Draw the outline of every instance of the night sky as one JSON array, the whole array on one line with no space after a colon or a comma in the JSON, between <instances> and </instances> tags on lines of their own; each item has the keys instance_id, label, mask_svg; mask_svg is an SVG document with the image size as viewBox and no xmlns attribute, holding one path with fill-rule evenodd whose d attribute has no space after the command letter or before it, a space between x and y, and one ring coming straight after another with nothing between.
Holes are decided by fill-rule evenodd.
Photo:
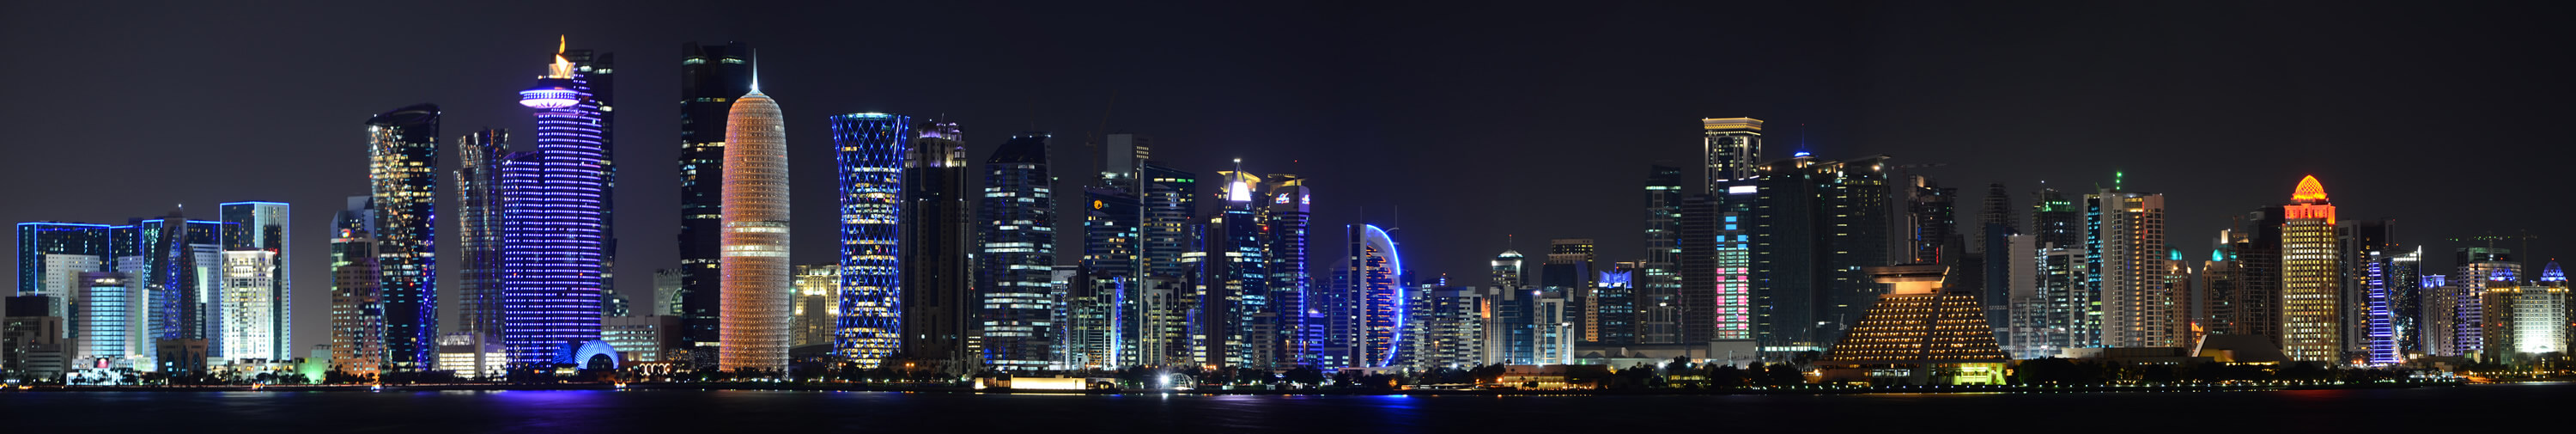
<instances>
[{"instance_id":1,"label":"night sky","mask_svg":"<svg viewBox=\"0 0 2576 434\"><path fill-rule=\"evenodd\" d=\"M1784 158L1801 143L1824 159L1889 154L1961 190L1960 220L1971 223L1988 182L2008 183L2019 211L2039 183L2081 192L2123 170L2130 190L2168 193L2168 242L2203 258L2231 215L2286 200L2301 175L2318 175L2345 219L2398 218L2398 242L2428 245L2430 273L2450 268L2450 237L2528 230L2542 259L2576 238L2566 221L2572 72L2568 11L2450 4L2348 5L2134 3L1995 5L1654 2L1484 3L1447 7L1378 2L1143 5L1078 2L1021 5L963 1L839 3L828 7L729 2L594 2L336 2L261 8L191 3L156 6L24 1L0 5L0 38L19 48L0 74L13 101L0 107L0 220L118 223L185 205L192 217L213 219L217 202L266 199L293 203L297 348L327 342L328 221L346 196L366 193L364 122L371 114L422 101L444 106L443 144L482 126L514 129L516 147L533 147L533 117L515 98L543 70L557 39L617 54L619 288L646 308L653 270L676 266L679 45L743 40L759 50L763 90L784 106L792 150L798 263L830 262L835 201L826 116L860 111L948 117L963 123L975 163L1019 131L1053 131L1059 201L1075 200L1097 157L1081 147L1084 134L1132 131L1156 136L1156 157L1210 178L1239 156L1248 171L1307 175L1317 203L1315 261L1342 255L1341 224L1391 224L1414 273L1481 285L1485 261L1507 247L1542 256L1548 237L1598 238L1604 261L1642 258L1643 178L1651 162L1688 166L1698 160L1698 118L1749 116L1768 121L1766 159ZM441 283L456 290L452 181L441 180ZM454 151L442 148L442 172L455 169Z\"/></svg>"}]
</instances>

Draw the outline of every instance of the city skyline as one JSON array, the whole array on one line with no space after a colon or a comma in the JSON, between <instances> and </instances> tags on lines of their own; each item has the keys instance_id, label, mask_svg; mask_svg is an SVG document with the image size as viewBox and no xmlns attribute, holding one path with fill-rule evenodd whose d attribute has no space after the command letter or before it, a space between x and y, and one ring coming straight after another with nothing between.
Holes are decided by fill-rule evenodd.
<instances>
[{"instance_id":1,"label":"city skyline","mask_svg":"<svg viewBox=\"0 0 2576 434\"><path fill-rule=\"evenodd\" d=\"M1901 164L1950 163L1952 167L1920 171L1961 186L2004 181L2016 192L2036 191L2039 181L2080 195L2115 171L2126 173L2129 186L2170 195L2175 206L2166 215L2173 228L2168 241L2188 254L2207 254L2206 238L2226 225L2225 218L2242 210L2280 203L2278 191L2290 181L2311 173L2335 185L2338 198L2349 204L2343 214L2357 218L2408 220L2402 244L2430 244L2435 254L2469 244L2443 242L2444 238L2529 230L2542 236L2527 252L2521 245L2504 245L2523 255L2517 259L2534 264L2552 257L2551 240L2564 239L2566 229L2539 224L2537 216L2557 214L2542 211L2523 218L2480 211L2485 203L2504 203L2516 196L2549 191L2545 182L2525 182L2518 177L2549 173L2545 170L2513 170L2526 161L2552 161L2555 150L2513 149L2516 161L2498 161L2496 170L2461 171L2456 178L2374 175L2398 172L2387 165L2414 161L2392 144L2375 158L2357 162L2334 151L2343 148L2332 129L2313 126L2238 125L2261 117L2229 119L2203 110L2144 110L2123 115L2103 113L2102 118L2211 117L2234 133L2192 134L2221 139L2209 144L2176 144L2141 129L2122 128L2144 124L2081 122L2108 131L2137 131L2136 138L2097 136L2092 132L2060 130L2050 134L2037 125L2067 115L2027 113L1972 120L1959 113L1933 113L1942 105L1886 102L1909 99L1882 95L1865 109L1820 109L1821 101L1873 100L1820 89L1861 85L1896 86L1909 79L1779 79L1788 90L1761 90L1729 85L1732 90L1684 90L1699 82L1666 78L1629 91L1660 88L1672 93L1611 99L1583 99L1560 96L1531 97L1553 103L1503 103L1508 108L1568 107L1556 112L1609 122L1565 132L1538 127L1501 129L1528 134L1491 136L1461 126L1529 125L1533 123L1481 119L1502 109L1461 107L1457 112L1430 114L1365 110L1322 118L1357 122L1358 128L1320 128L1318 123L1268 119L1261 110L1287 110L1291 107L1330 108L1352 103L1328 101L1334 97L1249 98L1227 116L1176 114L1206 103L1133 82L1063 78L1051 85L1038 78L996 80L1013 89L1047 95L1045 109L1019 109L1030 102L989 96L945 102L898 86L835 86L825 59L847 55L848 47L819 46L814 42L751 29L713 34L654 32L618 27L597 44L584 42L582 46L629 53L626 99L669 102L669 76L679 60L669 48L685 41L743 40L771 51L768 81L788 88L815 89L784 102L788 113L808 113L787 119L797 173L830 174L820 143L830 142L819 132L824 114L879 110L902 113L950 113L969 129L968 160L981 161L1005 138L1025 129L1055 132L1049 151L1058 165L1056 191L1059 195L1078 191L1087 161L1096 151L1080 148L1090 134L1131 131L1156 135L1159 159L1171 160L1182 170L1212 175L1224 159L1240 156L1263 173L1292 173L1305 176L1327 199L1315 205L1315 228L1367 223L1401 228L1396 238L1414 258L1406 267L1471 283L1480 280L1478 263L1507 248L1538 252L1548 238L1597 238L1602 262L1643 259L1642 222L1629 211L1643 207L1635 193L1648 163L1687 163L1700 157L1688 120L1698 118L1749 116L1772 122L1761 162L1785 158L1788 151L1811 148L1820 158L1840 160L1885 153ZM364 96L300 102L293 110L213 110L231 123L280 125L291 133L267 136L302 168L215 178L213 182L178 178L204 169L164 159L174 155L223 162L220 155L196 154L209 151L160 144L190 141L150 140L154 133L118 131L108 127L74 142L98 142L100 147L78 146L69 148L126 151L140 167L186 167L190 170L145 170L132 177L142 181L102 180L85 185L74 194L38 189L14 189L6 196L12 204L0 217L16 222L63 221L114 224L136 217L161 215L172 201L197 206L240 200L284 201L306 209L308 215L335 208L341 197L363 193L351 172L363 158L362 141L350 128L366 113L417 102L441 102L448 136L486 126L536 132L524 109L487 100L525 85L530 60L541 54L544 41L559 33L571 33L574 40L592 41L577 25L570 29L525 28L488 37L436 38L458 40L455 50L494 52L490 58L425 49L410 52L417 62L456 69L451 72L405 76L400 72L375 72L374 78L411 83L380 92L362 86L330 86L337 92ZM621 127L632 144L623 152L620 224L621 281L615 286L635 300L650 300L652 270L676 267L676 255L665 241L673 235L672 197L670 183L674 151L665 144L668 110L631 110ZM328 300L317 291L328 287L327 255L310 252L328 252L322 218L296 222L297 242L293 281L306 282L297 298L298 347L308 347L327 335L320 306ZM108 171L110 159L68 156L53 150L14 146L33 155L7 165L10 180L24 186L67 173ZM1501 90L1477 85L1436 86L1398 96L1423 98L1405 105L1479 100L1465 95ZM1965 131L1998 132L1994 141L1927 141L1912 135L1931 125L1974 128ZM1328 85L1335 80L1364 81L1372 89L1392 88L1407 79L1369 80L1345 75L1320 81L1272 75L1264 77L1277 88L1296 89ZM459 282L451 260L441 262L440 324L449 332ZM795 265L825 263L831 255L825 242L798 242ZM824 206L797 207L806 223L795 234L828 234L829 213L815 218ZM2211 152L2231 150L2246 154L2236 162L2156 156L2165 150ZM814 198L832 194L809 178L800 178L796 203L827 203ZM2444 129L2446 135L2464 139L2514 130L2470 125ZM455 223L440 222L441 256L463 258L455 248ZM1270 60L1224 57L1199 66L1223 70L1261 65ZM2378 116L2353 116L2351 120L2307 121L2360 129L2389 120ZM2466 185L2473 179L2505 187L2466 189L2429 194L2423 189ZM1511 151L1494 156L1456 156L1483 146L1500 146ZM2009 161L2040 161L2050 166L2026 171L1997 166ZM51 81L57 77L21 71L18 82ZM1171 84L1171 89L1208 89L1209 83L1186 81ZM1589 113L1579 111L1613 103L1641 106ZM1071 264L1074 249L1058 248L1056 264ZM2046 155L2042 151L2066 151L2066 157L2034 160L2027 155ZM1342 246L1337 237L1323 236L1313 242L1318 246ZM1497 173L1475 182L1460 180L1462 173ZM439 211L453 210L451 194L441 193ZM1584 175L1548 182L1557 169ZM1397 33L1419 43L1438 42L1441 38ZM2277 142L2258 140L2275 135L2315 138ZM2141 149L2087 154L2084 148L2125 148ZM1532 212L1476 213L1477 208L1527 210ZM1607 21L1603 15L1633 19L1637 13L1578 16ZM1878 53L1891 59L1911 59L1922 54ZM1473 53L1484 58L1506 59L1516 57L1500 53ZM442 170L437 191L453 185ZM282 85L242 87L280 91L291 88ZM1685 63L1651 69L1691 70ZM1589 208L1624 210L1616 213L1586 213ZM1523 239L1515 245L1502 245L1509 234ZM89 113L117 113L125 108L100 108ZM1633 33L1589 37L1622 40ZM1619 130L1616 136L1595 138L1601 130ZM525 151L533 141L522 139L514 148ZM961 84L976 83L974 76L952 79ZM1961 150L1969 146L2002 148L1988 151ZM1397 130L1392 124L1431 123ZM139 74L161 74L149 68L133 68ZM2244 81L2219 79L2222 84L2248 85ZM172 81L191 83L190 77L169 76ZM1364 59L1382 63L1403 64L1391 59ZM1751 93L1755 98L1730 98L1737 93ZM1413 178L1385 173L1418 172ZM871 92L885 92L886 98L867 97ZM1497 73L1514 78L1530 72ZM50 119L32 114L14 119ZM2313 155L2325 157L2307 161L2292 160ZM1408 188L1365 188L1391 184ZM883 81L899 81L912 76L895 76ZM2270 148L2267 143L2299 142ZM1667 42L1634 41L1643 46ZM263 113L255 119L237 113ZM1396 218L1407 207L1413 215ZM1060 229L1074 222L1058 219ZM1828 95L1806 101L1799 96ZM460 166L442 161L441 169ZM1333 256L1334 248L1315 252ZM76 125L87 119L64 119ZM2436 270L2449 266L2435 260ZM144 90L160 85L138 84ZM1370 23L1375 18L1350 18ZM217 163L215 167L242 167Z\"/></svg>"}]
</instances>

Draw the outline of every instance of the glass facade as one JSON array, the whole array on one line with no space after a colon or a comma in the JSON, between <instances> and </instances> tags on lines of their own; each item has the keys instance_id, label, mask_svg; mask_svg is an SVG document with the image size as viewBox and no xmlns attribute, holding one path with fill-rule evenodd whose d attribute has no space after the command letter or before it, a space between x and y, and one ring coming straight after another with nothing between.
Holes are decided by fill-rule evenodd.
<instances>
[{"instance_id":1,"label":"glass facade","mask_svg":"<svg viewBox=\"0 0 2576 434\"><path fill-rule=\"evenodd\" d=\"M685 43L681 48L680 136L682 148L678 159L680 204L678 290L675 304L682 319L679 341L684 348L711 348L720 345L721 295L719 291L720 265L721 194L725 171L724 152L730 109L736 99L750 92L749 48L741 42L718 44ZM692 365L712 365L715 361L712 349L702 359L691 359Z\"/></svg>"},{"instance_id":2,"label":"glass facade","mask_svg":"<svg viewBox=\"0 0 2576 434\"><path fill-rule=\"evenodd\" d=\"M1056 359L1051 352L1057 343L1054 313L1059 309L1052 294L1052 270L1055 253L1054 206L1047 153L1048 134L1033 132L1009 138L984 165L985 183L979 206L980 245L978 256L980 320L983 333L982 358L987 370L1043 370Z\"/></svg>"},{"instance_id":3,"label":"glass facade","mask_svg":"<svg viewBox=\"0 0 2576 434\"><path fill-rule=\"evenodd\" d=\"M371 214L382 306L384 311L385 343L390 365L401 368L430 369L434 363L435 340L438 329L438 295L435 260L436 240L437 155L440 113L438 105L422 104L400 108L376 115L368 123L370 150Z\"/></svg>"},{"instance_id":4,"label":"glass facade","mask_svg":"<svg viewBox=\"0 0 2576 434\"><path fill-rule=\"evenodd\" d=\"M237 359L254 358L281 361L294 359L292 339L292 234L288 204L277 202L233 202L220 204L219 211L226 232L226 309L228 318L241 319L245 322L227 322L227 355ZM268 263L264 266L253 264L235 264L233 256L242 252L265 252ZM234 336L263 341L258 343L234 341ZM246 274L243 281L235 282L236 272ZM232 349L254 349L246 353L233 352ZM237 288L236 283L257 286ZM266 279L256 275L266 271Z\"/></svg>"},{"instance_id":5,"label":"glass facade","mask_svg":"<svg viewBox=\"0 0 2576 434\"><path fill-rule=\"evenodd\" d=\"M733 104L728 123L724 153L728 171L723 186L720 285L724 300L719 328L718 368L726 371L749 370L783 372L787 368L792 335L789 311L793 294L791 285L788 146L779 105L760 92L756 85Z\"/></svg>"}]
</instances>

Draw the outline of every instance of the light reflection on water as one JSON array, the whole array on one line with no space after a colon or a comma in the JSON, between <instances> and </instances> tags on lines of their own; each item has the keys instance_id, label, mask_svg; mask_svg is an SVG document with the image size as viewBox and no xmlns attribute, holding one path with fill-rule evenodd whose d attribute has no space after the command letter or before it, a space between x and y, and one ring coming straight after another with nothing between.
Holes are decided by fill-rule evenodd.
<instances>
[{"instance_id":1,"label":"light reflection on water","mask_svg":"<svg viewBox=\"0 0 2576 434\"><path fill-rule=\"evenodd\" d=\"M2552 414L2576 386L2554 384L2417 389L2164 393L1638 396L1489 396L1465 395L1285 396L1165 394L1041 395L788 391L626 390L382 392L146 392L0 393L0 419L15 433L59 427L91 432L202 430L214 424L296 432L438 432L443 434L493 432L734 432L772 428L826 432L981 432L985 431L1138 432L1189 430L1204 432L1582 432L1730 427L1764 431L1854 430L1872 427L1915 428L1925 420L1975 420L2011 414L2010 426L2093 426L2133 419L2142 411L2200 421L2245 420L2243 430L2283 432L2433 430L2457 420L2502 420L2516 414Z\"/></svg>"}]
</instances>

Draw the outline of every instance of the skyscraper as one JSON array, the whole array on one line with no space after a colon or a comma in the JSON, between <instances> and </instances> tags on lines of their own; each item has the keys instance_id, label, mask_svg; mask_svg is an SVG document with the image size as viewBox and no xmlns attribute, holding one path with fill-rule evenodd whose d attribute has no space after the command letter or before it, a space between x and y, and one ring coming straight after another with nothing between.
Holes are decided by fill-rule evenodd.
<instances>
[{"instance_id":1,"label":"skyscraper","mask_svg":"<svg viewBox=\"0 0 2576 434\"><path fill-rule=\"evenodd\" d=\"M437 151L440 113L436 105L420 103L376 115L368 121L372 223L379 278L378 288L384 313L384 336L387 365L399 369L431 369L435 361L438 307L437 303L435 207L437 194Z\"/></svg>"},{"instance_id":2,"label":"skyscraper","mask_svg":"<svg viewBox=\"0 0 2576 434\"><path fill-rule=\"evenodd\" d=\"M1240 170L1217 172L1224 181L1219 188L1220 212L1205 223L1196 289L1201 296L1199 306L1203 364L1268 368L1276 363L1278 344L1270 303L1272 278L1266 268L1269 262L1259 198L1266 197L1261 191L1259 177Z\"/></svg>"},{"instance_id":3,"label":"skyscraper","mask_svg":"<svg viewBox=\"0 0 2576 434\"><path fill-rule=\"evenodd\" d=\"M1890 202L1885 155L1840 161L1825 161L1804 155L1759 166L1756 198L1751 208L1751 267L1757 340L1767 354L1815 350L1837 339L1875 301L1881 286L1861 268L1889 263Z\"/></svg>"},{"instance_id":4,"label":"skyscraper","mask_svg":"<svg viewBox=\"0 0 2576 434\"><path fill-rule=\"evenodd\" d=\"M750 92L749 47L737 41L719 45L703 45L693 42L681 46L680 132L681 150L678 162L680 177L680 228L678 242L680 289L677 295L682 329L679 333L681 346L705 351L690 351L689 365L714 365L716 346L720 345L720 260L721 198L725 172L724 151L729 118L734 100Z\"/></svg>"},{"instance_id":5,"label":"skyscraper","mask_svg":"<svg viewBox=\"0 0 2576 434\"><path fill-rule=\"evenodd\" d=\"M607 149L601 139L601 107L560 47L554 62L533 88L520 92L522 105L536 109L536 150L503 162L504 223L503 339L513 363L547 363L565 345L599 339L604 307L603 277L608 246L606 238Z\"/></svg>"},{"instance_id":6,"label":"skyscraper","mask_svg":"<svg viewBox=\"0 0 2576 434\"><path fill-rule=\"evenodd\" d=\"M1748 118L1704 118L1703 122L1704 188L1701 194L1719 194L1720 182L1754 177L1758 174L1756 167L1760 164L1762 120Z\"/></svg>"},{"instance_id":7,"label":"skyscraper","mask_svg":"<svg viewBox=\"0 0 2576 434\"><path fill-rule=\"evenodd\" d=\"M1594 284L1598 272L1595 255L1597 248L1594 239L1551 239L1550 251L1543 264L1540 275L1542 288L1556 292L1567 300L1568 308L1565 314L1569 322L1573 323L1573 338L1581 342L1598 342L1602 333L1597 317L1590 312L1598 302Z\"/></svg>"},{"instance_id":8,"label":"skyscraper","mask_svg":"<svg viewBox=\"0 0 2576 434\"><path fill-rule=\"evenodd\" d=\"M1944 252L1942 248L1954 238L1960 237L1956 216L1957 189L1940 185L1928 177L1916 175L1906 177L1898 190L1906 195L1903 200L1906 211L1906 217L1896 221L1905 230L1901 233L1906 251L1901 254L1912 263L1940 263L1945 255L1962 255L1966 252ZM1949 283L1960 283L1958 273L1966 273L1971 270L1955 270Z\"/></svg>"},{"instance_id":9,"label":"skyscraper","mask_svg":"<svg viewBox=\"0 0 2576 434\"><path fill-rule=\"evenodd\" d=\"M1646 253L1642 275L1636 282L1638 314L1636 330L1638 342L1652 344L1680 342L1678 327L1679 292L1680 282L1676 269L1678 258L1679 217L1683 200L1681 168L1656 165L1650 166L1645 188L1646 210Z\"/></svg>"},{"instance_id":10,"label":"skyscraper","mask_svg":"<svg viewBox=\"0 0 2576 434\"><path fill-rule=\"evenodd\" d=\"M503 307L501 293L504 275L503 234L502 166L508 156L507 134L506 130L487 129L459 137L460 168L454 173L457 192L459 231L458 242L463 260L458 269L460 280L458 299L459 332L477 335L478 342L493 343L502 342Z\"/></svg>"},{"instance_id":11,"label":"skyscraper","mask_svg":"<svg viewBox=\"0 0 2576 434\"><path fill-rule=\"evenodd\" d=\"M369 228L373 226L371 196L349 197L347 208L334 214L331 253L333 283L331 289L331 363L334 370L352 375L367 376L377 375L387 367L385 310L380 286L382 282L374 238Z\"/></svg>"},{"instance_id":12,"label":"skyscraper","mask_svg":"<svg viewBox=\"0 0 2576 434\"><path fill-rule=\"evenodd\" d=\"M904 340L904 279L901 266L901 215L904 160L913 125L910 117L880 113L855 113L830 117L836 155L840 205L839 251L842 285L838 300L840 313L835 334L835 350L847 361L871 368L902 351Z\"/></svg>"},{"instance_id":13,"label":"skyscraper","mask_svg":"<svg viewBox=\"0 0 2576 434\"><path fill-rule=\"evenodd\" d=\"M615 225L615 197L616 177L614 126L616 115L614 108L614 78L613 54L589 49L559 49L562 57L571 63L575 77L575 87L588 95L581 105L589 109L589 117L595 121L600 156L598 163L603 179L599 195L601 214L600 220L601 258L598 287L603 299L603 316L623 316L624 296L614 289L614 276L617 248Z\"/></svg>"},{"instance_id":14,"label":"skyscraper","mask_svg":"<svg viewBox=\"0 0 2576 434\"><path fill-rule=\"evenodd\" d=\"M2161 194L2124 191L2114 187L2085 196L2086 224L2092 230L2085 243L2092 302L2099 303L2099 345L2109 347L2179 347L2187 345L2187 301L2167 283L2171 271L2166 261L2172 260L2164 232L2164 198Z\"/></svg>"},{"instance_id":15,"label":"skyscraper","mask_svg":"<svg viewBox=\"0 0 2576 434\"><path fill-rule=\"evenodd\" d=\"M984 189L978 209L982 231L978 259L984 363L991 370L1043 370L1054 358L1051 350L1056 341L1052 318L1056 307L1050 292L1054 257L1054 208L1047 152L1048 133L1032 132L1010 138L986 161Z\"/></svg>"},{"instance_id":16,"label":"skyscraper","mask_svg":"<svg viewBox=\"0 0 2576 434\"><path fill-rule=\"evenodd\" d=\"M226 248L225 302L228 319L239 320L226 323L228 349L223 353L235 359L254 358L282 361L295 358L290 340L292 336L291 235L288 204L280 202L232 202L219 205L220 218L228 232L224 237ZM255 257L268 261L265 265L244 262ZM234 352L237 348L249 352ZM236 325L247 329L235 330Z\"/></svg>"},{"instance_id":17,"label":"skyscraper","mask_svg":"<svg viewBox=\"0 0 2576 434\"><path fill-rule=\"evenodd\" d=\"M1283 342L1276 352L1281 366L1315 365L1319 361L1324 323L1321 312L1314 310L1312 277L1308 264L1309 229L1311 218L1311 194L1300 177L1284 174L1271 174L1264 177L1263 188L1267 200L1263 212L1268 264L1265 268L1272 276L1270 283L1272 309L1277 314L1274 328Z\"/></svg>"},{"instance_id":18,"label":"skyscraper","mask_svg":"<svg viewBox=\"0 0 2576 434\"><path fill-rule=\"evenodd\" d=\"M1483 327L1485 358L1482 364L1532 364L1535 354L1536 337L1532 322L1537 308L1535 295L1530 292L1524 276L1525 256L1514 250L1507 250L1491 260L1490 283L1481 298L1484 303L1485 321ZM1363 237L1353 236L1352 240L1359 240Z\"/></svg>"},{"instance_id":19,"label":"skyscraper","mask_svg":"<svg viewBox=\"0 0 2576 434\"><path fill-rule=\"evenodd\" d=\"M1402 332L1408 328L1406 297L1402 283L1403 267L1400 253L1388 232L1374 225L1359 225L1352 227L1348 272L1361 308L1360 330L1355 342L1359 350L1355 356L1357 365L1363 367L1390 367L1401 356L1397 350L1402 347ZM1512 277L1516 280L1518 271L1515 263Z\"/></svg>"},{"instance_id":20,"label":"skyscraper","mask_svg":"<svg viewBox=\"0 0 2576 434\"><path fill-rule=\"evenodd\" d=\"M2375 346L2384 343L2387 363L2396 363L2394 339L2394 317L2386 311L2390 306L2390 261L2399 256L2394 241L2395 220L2344 219L2335 222L2334 228L2340 285L2338 334L2343 345L2337 360L2362 360L2366 363L2380 363Z\"/></svg>"},{"instance_id":21,"label":"skyscraper","mask_svg":"<svg viewBox=\"0 0 2576 434\"><path fill-rule=\"evenodd\" d=\"M2342 301L2340 263L2335 242L2335 210L2320 183L2311 175L2301 180L2294 192L2292 204L2285 207L2285 221L2282 231L2282 349L2291 360L2333 363L2343 360L2342 319L2344 312Z\"/></svg>"},{"instance_id":22,"label":"skyscraper","mask_svg":"<svg viewBox=\"0 0 2576 434\"><path fill-rule=\"evenodd\" d=\"M723 182L720 243L724 252L718 263L721 274L719 290L723 297L720 331L719 370L786 371L791 334L788 312L791 298L789 251L790 234L788 149L784 134L783 116L775 102L760 92L756 78L750 91L731 105L723 154L728 173Z\"/></svg>"},{"instance_id":23,"label":"skyscraper","mask_svg":"<svg viewBox=\"0 0 2576 434\"><path fill-rule=\"evenodd\" d=\"M72 293L79 287L81 273L106 271L114 257L111 253L112 234L109 225L53 222L29 222L16 225L18 287L15 295L24 296L45 295L58 305L47 307L47 316L73 318L69 304L81 298Z\"/></svg>"},{"instance_id":24,"label":"skyscraper","mask_svg":"<svg viewBox=\"0 0 2576 434\"><path fill-rule=\"evenodd\" d=\"M2474 356L2492 361L2504 348L2488 343L2486 329L2502 323L2497 319L2487 318L2489 301L2487 297L2496 293L2493 289L2513 287L2521 274L2521 266L2509 249L2489 247L2462 247L2455 251L2456 274L2449 279L2449 304L2452 329L2449 334L2453 339L2444 355Z\"/></svg>"},{"instance_id":25,"label":"skyscraper","mask_svg":"<svg viewBox=\"0 0 2576 434\"><path fill-rule=\"evenodd\" d=\"M974 251L974 229L966 153L958 123L941 120L919 121L903 160L901 204L896 221L901 222L901 295L903 339L902 348L913 357L931 359L948 364L950 372L966 372L967 363L977 358L968 353L966 343L973 279L967 259Z\"/></svg>"}]
</instances>

